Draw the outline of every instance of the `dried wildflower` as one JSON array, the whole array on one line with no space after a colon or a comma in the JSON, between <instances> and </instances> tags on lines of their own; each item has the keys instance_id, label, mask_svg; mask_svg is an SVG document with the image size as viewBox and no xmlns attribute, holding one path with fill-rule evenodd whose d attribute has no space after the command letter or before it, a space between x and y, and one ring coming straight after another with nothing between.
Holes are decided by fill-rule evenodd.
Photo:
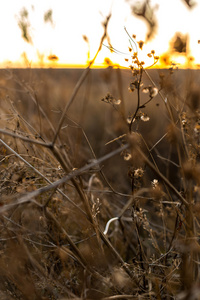
<instances>
[{"instance_id":1,"label":"dried wildflower","mask_svg":"<svg viewBox=\"0 0 200 300\"><path fill-rule=\"evenodd\" d=\"M158 184L159 183L157 179L154 179L151 183L153 189L157 188Z\"/></svg>"},{"instance_id":2,"label":"dried wildflower","mask_svg":"<svg viewBox=\"0 0 200 300\"><path fill-rule=\"evenodd\" d=\"M153 54L149 53L146 55L151 58L153 56L151 55Z\"/></svg>"},{"instance_id":3,"label":"dried wildflower","mask_svg":"<svg viewBox=\"0 0 200 300\"><path fill-rule=\"evenodd\" d=\"M136 121L134 120L140 120L143 115L146 115L140 111L136 114L136 115L134 119L133 120L131 119L134 117L130 116L127 118L127 122L129 125L132 121L132 123Z\"/></svg>"},{"instance_id":4,"label":"dried wildflower","mask_svg":"<svg viewBox=\"0 0 200 300\"><path fill-rule=\"evenodd\" d=\"M139 82L140 81L136 80L132 82L131 82L128 89L130 92L133 92L134 90L139 88L141 85ZM140 86L138 85L140 84Z\"/></svg>"},{"instance_id":5,"label":"dried wildflower","mask_svg":"<svg viewBox=\"0 0 200 300\"><path fill-rule=\"evenodd\" d=\"M185 129L185 128L187 124L187 120L186 119L182 119L181 123L182 123L183 128Z\"/></svg>"},{"instance_id":6,"label":"dried wildflower","mask_svg":"<svg viewBox=\"0 0 200 300\"><path fill-rule=\"evenodd\" d=\"M155 53L155 50L151 50L151 52L154 56Z\"/></svg>"},{"instance_id":7,"label":"dried wildflower","mask_svg":"<svg viewBox=\"0 0 200 300\"><path fill-rule=\"evenodd\" d=\"M155 200L161 200L163 196L163 191L162 187L157 179L155 179L151 182L152 190L152 195Z\"/></svg>"},{"instance_id":8,"label":"dried wildflower","mask_svg":"<svg viewBox=\"0 0 200 300\"><path fill-rule=\"evenodd\" d=\"M150 90L150 95L151 97L155 97L158 93L158 88L154 87L153 86Z\"/></svg>"},{"instance_id":9,"label":"dried wildflower","mask_svg":"<svg viewBox=\"0 0 200 300\"><path fill-rule=\"evenodd\" d=\"M48 60L52 61L56 61L60 59L54 54L50 54L48 57Z\"/></svg>"},{"instance_id":10,"label":"dried wildflower","mask_svg":"<svg viewBox=\"0 0 200 300\"><path fill-rule=\"evenodd\" d=\"M119 98L118 100L114 99L113 102L113 104L118 105L120 105L121 104L121 100Z\"/></svg>"},{"instance_id":11,"label":"dried wildflower","mask_svg":"<svg viewBox=\"0 0 200 300\"><path fill-rule=\"evenodd\" d=\"M136 52L134 52L133 55L134 58L137 58L138 53Z\"/></svg>"},{"instance_id":12,"label":"dried wildflower","mask_svg":"<svg viewBox=\"0 0 200 300\"><path fill-rule=\"evenodd\" d=\"M113 99L114 99L112 95L109 93L107 93L105 97L100 100L107 103L112 103Z\"/></svg>"},{"instance_id":13,"label":"dried wildflower","mask_svg":"<svg viewBox=\"0 0 200 300\"><path fill-rule=\"evenodd\" d=\"M130 47L128 47L130 53L132 50L132 48Z\"/></svg>"},{"instance_id":14,"label":"dried wildflower","mask_svg":"<svg viewBox=\"0 0 200 300\"><path fill-rule=\"evenodd\" d=\"M188 125L188 120L186 116L186 113L183 113L182 116L182 118L181 122L184 130L185 128L186 130L187 123Z\"/></svg>"},{"instance_id":15,"label":"dried wildflower","mask_svg":"<svg viewBox=\"0 0 200 300\"><path fill-rule=\"evenodd\" d=\"M183 35L179 33L176 33L172 41L172 45L171 46L173 50L174 51L180 53L186 53L187 43L187 35Z\"/></svg>"},{"instance_id":16,"label":"dried wildflower","mask_svg":"<svg viewBox=\"0 0 200 300\"><path fill-rule=\"evenodd\" d=\"M126 58L125 57L125 61L128 62L130 60Z\"/></svg>"},{"instance_id":17,"label":"dried wildflower","mask_svg":"<svg viewBox=\"0 0 200 300\"><path fill-rule=\"evenodd\" d=\"M100 212L100 205L101 207L100 199L98 198L96 198L96 202L95 200L92 206L92 214L95 219Z\"/></svg>"},{"instance_id":18,"label":"dried wildflower","mask_svg":"<svg viewBox=\"0 0 200 300\"><path fill-rule=\"evenodd\" d=\"M134 34L132 35L133 39L136 39L136 35Z\"/></svg>"},{"instance_id":19,"label":"dried wildflower","mask_svg":"<svg viewBox=\"0 0 200 300\"><path fill-rule=\"evenodd\" d=\"M138 44L140 49L142 50L144 43L143 41L139 41Z\"/></svg>"},{"instance_id":20,"label":"dried wildflower","mask_svg":"<svg viewBox=\"0 0 200 300\"><path fill-rule=\"evenodd\" d=\"M142 91L144 93L149 93L149 95L151 98L155 97L158 93L158 88L157 87L149 86L148 87L144 87Z\"/></svg>"},{"instance_id":21,"label":"dried wildflower","mask_svg":"<svg viewBox=\"0 0 200 300\"><path fill-rule=\"evenodd\" d=\"M142 90L143 93L149 93L149 88L148 87L144 87Z\"/></svg>"},{"instance_id":22,"label":"dried wildflower","mask_svg":"<svg viewBox=\"0 0 200 300\"><path fill-rule=\"evenodd\" d=\"M139 118L144 122L146 122L150 120L149 116L148 116L145 114L144 114Z\"/></svg>"},{"instance_id":23,"label":"dried wildflower","mask_svg":"<svg viewBox=\"0 0 200 300\"><path fill-rule=\"evenodd\" d=\"M87 36L86 35L82 35L84 41L88 43L89 41Z\"/></svg>"},{"instance_id":24,"label":"dried wildflower","mask_svg":"<svg viewBox=\"0 0 200 300\"><path fill-rule=\"evenodd\" d=\"M105 57L104 62L108 67L111 67L112 65L112 61L107 57Z\"/></svg>"},{"instance_id":25,"label":"dried wildflower","mask_svg":"<svg viewBox=\"0 0 200 300\"><path fill-rule=\"evenodd\" d=\"M142 180L143 180L144 170L140 167L136 169L137 168L131 167L128 172L128 175L132 182L132 185L133 189L137 189L141 188Z\"/></svg>"},{"instance_id":26,"label":"dried wildflower","mask_svg":"<svg viewBox=\"0 0 200 300\"><path fill-rule=\"evenodd\" d=\"M109 103L113 105L120 105L121 104L121 100L119 99L115 99L110 93L106 93L108 94L103 98L100 100L106 103Z\"/></svg>"},{"instance_id":27,"label":"dried wildflower","mask_svg":"<svg viewBox=\"0 0 200 300\"><path fill-rule=\"evenodd\" d=\"M131 82L128 88L129 92L133 92L135 89L135 87Z\"/></svg>"},{"instance_id":28,"label":"dried wildflower","mask_svg":"<svg viewBox=\"0 0 200 300\"><path fill-rule=\"evenodd\" d=\"M136 80L130 83L130 86L134 86L136 89L139 89L141 85L141 82L140 84L139 80L136 79Z\"/></svg>"},{"instance_id":29,"label":"dried wildflower","mask_svg":"<svg viewBox=\"0 0 200 300\"><path fill-rule=\"evenodd\" d=\"M132 157L131 153L127 151L124 151L123 153L123 157L125 161L129 161Z\"/></svg>"},{"instance_id":30,"label":"dried wildflower","mask_svg":"<svg viewBox=\"0 0 200 300\"><path fill-rule=\"evenodd\" d=\"M138 69L134 68L133 67L132 74L133 76L137 76L138 75L140 71Z\"/></svg>"},{"instance_id":31,"label":"dried wildflower","mask_svg":"<svg viewBox=\"0 0 200 300\"><path fill-rule=\"evenodd\" d=\"M139 226L140 223L140 225L144 224L145 220L144 215L147 211L148 210L145 210L140 207L141 208L137 207L133 210L133 219L137 220Z\"/></svg>"},{"instance_id":32,"label":"dried wildflower","mask_svg":"<svg viewBox=\"0 0 200 300\"><path fill-rule=\"evenodd\" d=\"M131 121L132 123L136 120L134 118L133 121L132 121L132 117L130 115L127 119L127 123L130 124L131 124Z\"/></svg>"},{"instance_id":33,"label":"dried wildflower","mask_svg":"<svg viewBox=\"0 0 200 300\"><path fill-rule=\"evenodd\" d=\"M138 178L136 179L141 178L142 178L144 174L144 170L141 168L137 168L139 169L134 170L134 178Z\"/></svg>"}]
</instances>

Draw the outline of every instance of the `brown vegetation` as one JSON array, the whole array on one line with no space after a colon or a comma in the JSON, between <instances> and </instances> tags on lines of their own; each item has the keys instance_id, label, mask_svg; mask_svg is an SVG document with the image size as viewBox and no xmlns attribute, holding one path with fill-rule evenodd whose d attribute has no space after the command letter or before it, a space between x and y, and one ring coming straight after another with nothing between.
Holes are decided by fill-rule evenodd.
<instances>
[{"instance_id":1,"label":"brown vegetation","mask_svg":"<svg viewBox=\"0 0 200 300\"><path fill-rule=\"evenodd\" d=\"M200 176L199 155L199 138L200 130L198 76L197 72L173 70L146 70L134 52L134 61L130 70L113 69L110 65L106 70L20 70L2 70L0 90L1 96L0 145L1 179L0 184L1 200L0 213L1 227L0 252L0 283L1 299L185 299L199 299L199 180ZM151 56L156 60L155 51L151 51Z\"/></svg>"}]
</instances>

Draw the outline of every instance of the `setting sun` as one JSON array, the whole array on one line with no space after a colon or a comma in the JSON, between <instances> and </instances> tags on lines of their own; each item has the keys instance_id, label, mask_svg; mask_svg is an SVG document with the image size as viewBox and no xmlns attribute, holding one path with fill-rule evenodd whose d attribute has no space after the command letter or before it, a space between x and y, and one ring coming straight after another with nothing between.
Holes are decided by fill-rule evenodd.
<instances>
[{"instance_id":1,"label":"setting sun","mask_svg":"<svg viewBox=\"0 0 200 300\"><path fill-rule=\"evenodd\" d=\"M147 2L153 15L149 18L155 17L155 24L153 24L151 37L147 38L150 21L138 14L133 12L133 7L137 5L141 8L141 5L146 1L127 1L123 0L109 1L106 0L96 1L87 0L83 1L77 0L69 2L65 1L61 2L32 0L17 2L13 0L9 0L4 3L0 13L1 30L1 54L0 67L75 67L86 66L89 60L93 58L98 48L103 31L102 24L107 16L111 13L111 17L108 27L108 33L111 45L117 50L117 53L109 51L107 41L97 57L94 66L99 67L105 66L105 58L109 58L115 65L119 65L123 67L129 67L125 60L129 54L128 48L130 45L130 40L127 31L132 37L133 33L136 37L135 41L145 41L143 51L140 51L140 59L145 62L145 66L151 65L153 61L146 56L151 50L155 50L157 56L162 56L167 53L171 55L169 61L181 67L187 67L188 61L192 61L194 67L200 63L200 45L197 43L200 38L200 33L195 29L198 28L200 8L199 4L189 7L185 1L176 0L170 1L151 1ZM187 49L182 53L174 50L170 43L175 38L176 34L187 36ZM161 67L165 67L163 61L159 61L157 66ZM126 26L127 32L124 29Z\"/></svg>"}]
</instances>

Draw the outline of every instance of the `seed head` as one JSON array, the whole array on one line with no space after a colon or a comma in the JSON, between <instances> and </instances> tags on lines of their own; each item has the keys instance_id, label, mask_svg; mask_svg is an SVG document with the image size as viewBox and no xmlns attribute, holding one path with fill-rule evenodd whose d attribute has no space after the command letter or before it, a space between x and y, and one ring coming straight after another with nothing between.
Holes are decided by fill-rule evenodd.
<instances>
[{"instance_id":1,"label":"seed head","mask_svg":"<svg viewBox=\"0 0 200 300\"><path fill-rule=\"evenodd\" d=\"M142 93L149 93L149 95L151 98L155 97L158 93L158 88L153 86L146 86L148 87L144 87L142 91L144 92Z\"/></svg>"},{"instance_id":2,"label":"seed head","mask_svg":"<svg viewBox=\"0 0 200 300\"><path fill-rule=\"evenodd\" d=\"M150 120L149 116L145 114L144 114L139 118L144 122L146 122Z\"/></svg>"},{"instance_id":3,"label":"seed head","mask_svg":"<svg viewBox=\"0 0 200 300\"><path fill-rule=\"evenodd\" d=\"M153 189L154 189L158 186L158 182L159 183L157 179L154 179L151 183Z\"/></svg>"},{"instance_id":4,"label":"seed head","mask_svg":"<svg viewBox=\"0 0 200 300\"><path fill-rule=\"evenodd\" d=\"M142 50L144 43L142 40L138 42L139 48Z\"/></svg>"},{"instance_id":5,"label":"seed head","mask_svg":"<svg viewBox=\"0 0 200 300\"><path fill-rule=\"evenodd\" d=\"M138 179L138 178L142 178L144 174L144 170L141 168L137 168L139 169L134 170L134 177Z\"/></svg>"}]
</instances>

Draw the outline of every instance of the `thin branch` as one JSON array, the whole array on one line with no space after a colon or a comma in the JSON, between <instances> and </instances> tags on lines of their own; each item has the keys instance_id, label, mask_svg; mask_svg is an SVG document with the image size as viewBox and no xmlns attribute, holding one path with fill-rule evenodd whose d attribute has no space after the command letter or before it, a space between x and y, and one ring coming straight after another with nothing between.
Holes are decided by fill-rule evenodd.
<instances>
[{"instance_id":1,"label":"thin branch","mask_svg":"<svg viewBox=\"0 0 200 300\"><path fill-rule=\"evenodd\" d=\"M56 144L55 143L61 128L64 121L65 116L69 108L73 102L78 91L88 74L92 65L101 49L103 44L103 42L107 35L107 28L109 20L110 20L111 14L106 18L106 20L104 24L104 33L101 39L99 47L96 54L93 59L93 60L90 61L89 66L85 69L77 83L71 96L64 109L61 117L57 128L52 142L52 145Z\"/></svg>"},{"instance_id":2,"label":"thin branch","mask_svg":"<svg viewBox=\"0 0 200 300\"><path fill-rule=\"evenodd\" d=\"M0 129L0 134L4 134L15 138L18 138L26 142L27 142L43 146L47 148L53 147L52 146L52 144L51 143L47 143L39 141L35 139L28 138L14 133L12 132L7 131L2 129Z\"/></svg>"},{"instance_id":3,"label":"thin branch","mask_svg":"<svg viewBox=\"0 0 200 300\"><path fill-rule=\"evenodd\" d=\"M14 206L31 201L31 199L35 198L41 194L51 190L58 187L59 186L75 177L80 175L86 171L91 169L103 162L116 155L128 148L129 144L126 144L122 147L118 148L115 150L96 160L95 160L89 164L87 164L81 168L73 171L66 176L61 179L60 179L49 185L38 189L27 194L26 194L17 200L13 203L6 205L2 206L0 209L0 213L2 213L11 208Z\"/></svg>"},{"instance_id":4,"label":"thin branch","mask_svg":"<svg viewBox=\"0 0 200 300\"><path fill-rule=\"evenodd\" d=\"M142 79L143 69L144 68L140 68L140 74L137 86L137 106L134 114L131 119L131 121L129 125L129 133L131 133L132 129L132 125L134 121L135 117L136 118L138 111L140 108L140 87Z\"/></svg>"},{"instance_id":5,"label":"thin branch","mask_svg":"<svg viewBox=\"0 0 200 300\"><path fill-rule=\"evenodd\" d=\"M53 183L38 170L34 167L21 156L10 147L2 140L0 138L0 143L1 143L11 152L22 161L29 167L37 174L43 178L44 180L50 184L52 184ZM65 194L61 191L63 190L57 189L58 192L69 202L85 215L85 212ZM47 206L47 203L46 204Z\"/></svg>"}]
</instances>

